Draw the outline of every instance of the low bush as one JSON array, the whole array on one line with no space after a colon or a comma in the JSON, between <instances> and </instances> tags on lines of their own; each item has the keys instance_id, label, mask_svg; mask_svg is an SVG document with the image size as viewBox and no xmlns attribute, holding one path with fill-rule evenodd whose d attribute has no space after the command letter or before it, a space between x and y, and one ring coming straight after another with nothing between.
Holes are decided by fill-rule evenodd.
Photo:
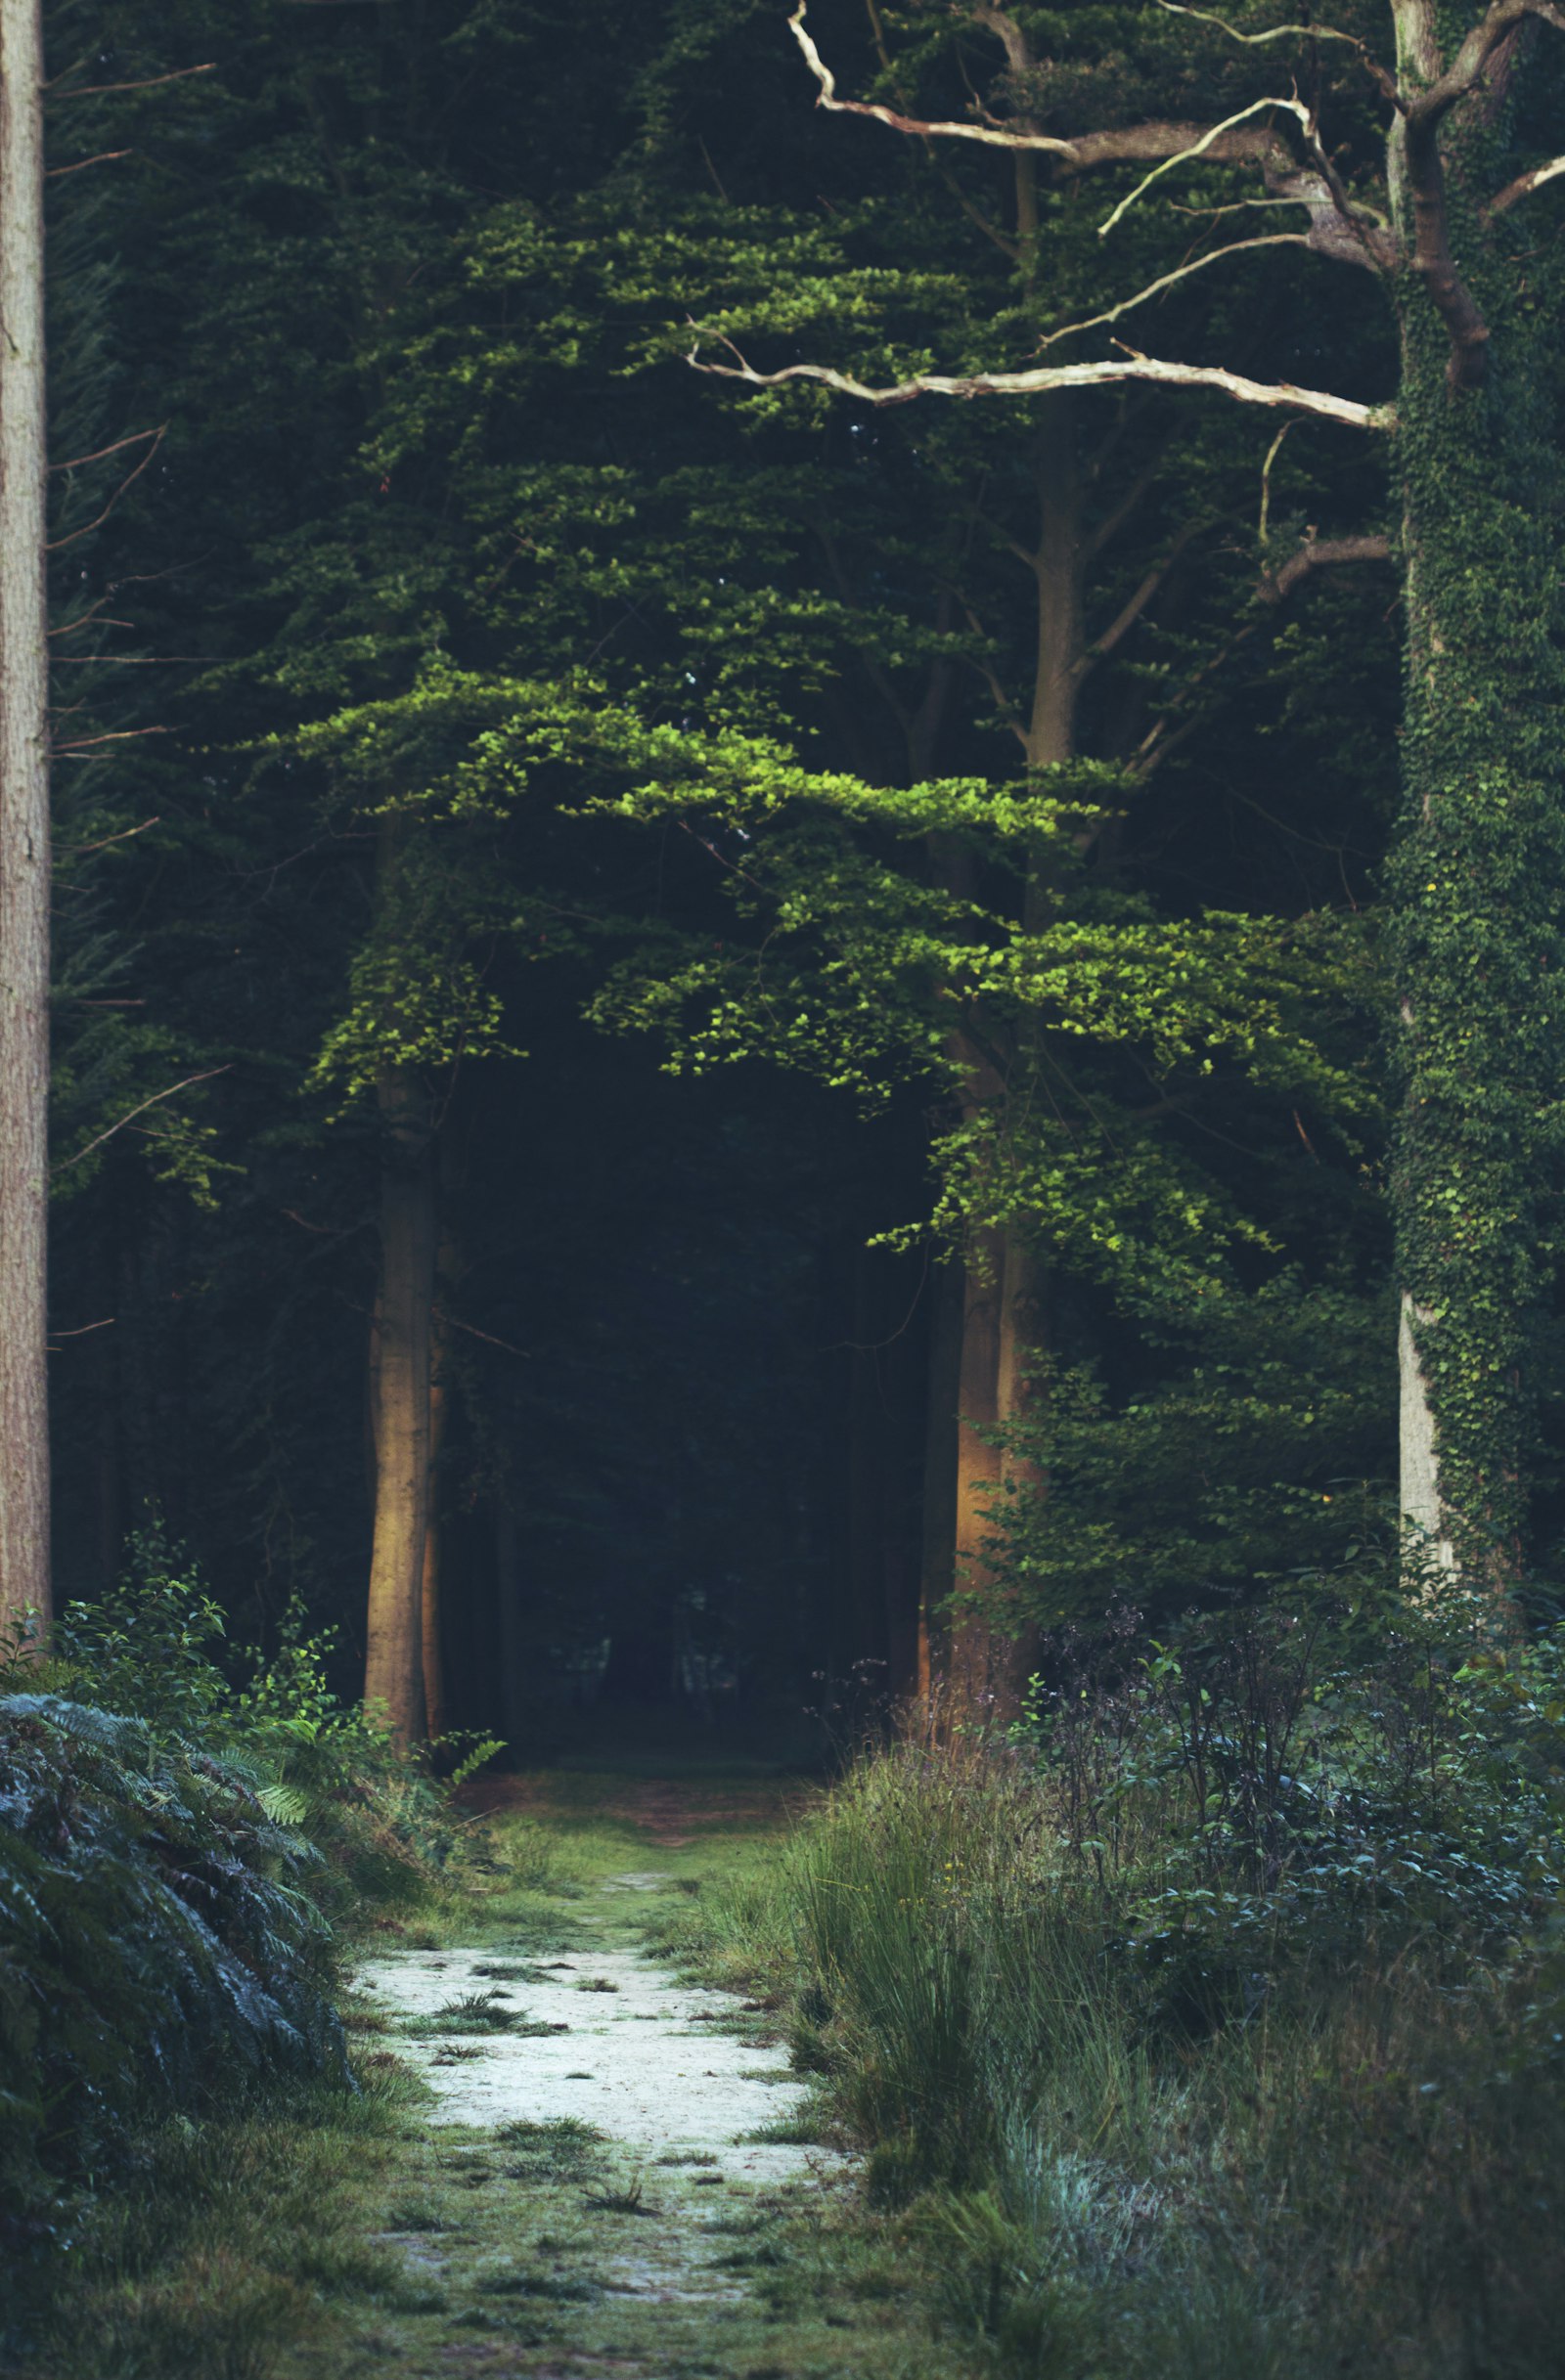
<instances>
[{"instance_id":1,"label":"low bush","mask_svg":"<svg viewBox=\"0 0 1565 2380\"><path fill-rule=\"evenodd\" d=\"M0 1890L7 1919L0 1947L0 2200L27 2237L60 2178L93 2176L154 2097L161 2108L190 2104L232 2064L321 2069L341 2059L340 2034L328 1997L327 1927L307 1892L321 1859L306 1839L270 1819L246 1775L219 1757L176 1740L160 1740L144 1721L36 1692L0 1697Z\"/></svg>"},{"instance_id":2,"label":"low bush","mask_svg":"<svg viewBox=\"0 0 1565 2380\"><path fill-rule=\"evenodd\" d=\"M801 2063L824 2076L836 2122L865 2147L870 2192L900 2219L934 2275L939 2312L997 2371L1040 2380L1315 2380L1373 2372L1430 2380L1543 2380L1557 2372L1565 2292L1557 2230L1565 2193L1565 1975L1557 1937L1565 1802L1565 1702L1560 1637L1497 1638L1483 1609L1301 1585L1290 1606L1193 1621L1154 1644L1126 1617L1095 1641L1056 1644L1029 1724L1000 1743L948 1726L868 1756L795 1841L781 1887L793 1930L790 2022ZM774 1912L760 1924L754 1971L777 1973Z\"/></svg>"},{"instance_id":3,"label":"low bush","mask_svg":"<svg viewBox=\"0 0 1565 2380\"><path fill-rule=\"evenodd\" d=\"M67 2219L70 2193L113 2180L139 2126L182 2108L212 2108L237 2082L291 2073L349 2080L332 1998L334 1939L373 1910L415 1904L440 1888L465 1838L446 1790L357 1711L344 1710L327 1691L324 1642L290 1634L270 1663L241 1655L237 1682L220 1663L222 1616L154 1530L136 1541L130 1577L101 1603L67 1607L45 1656L19 1631L0 1663L0 2226L13 2279L30 2251L44 2257Z\"/></svg>"}]
</instances>

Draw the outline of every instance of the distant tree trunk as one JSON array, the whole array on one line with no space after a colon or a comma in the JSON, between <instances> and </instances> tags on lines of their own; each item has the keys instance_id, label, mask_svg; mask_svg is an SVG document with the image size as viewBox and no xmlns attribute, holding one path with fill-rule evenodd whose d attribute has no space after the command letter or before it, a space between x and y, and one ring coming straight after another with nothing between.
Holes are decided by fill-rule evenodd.
<instances>
[{"instance_id":1,"label":"distant tree trunk","mask_svg":"<svg viewBox=\"0 0 1565 2380\"><path fill-rule=\"evenodd\" d=\"M49 796L46 609L44 574L46 452L41 101L43 71L39 0L0 0L0 1620L31 1609L47 1619L51 1607L47 1350L47 1241L51 847Z\"/></svg>"},{"instance_id":2,"label":"distant tree trunk","mask_svg":"<svg viewBox=\"0 0 1565 2380\"><path fill-rule=\"evenodd\" d=\"M427 1092L409 1071L387 1069L377 1085L382 1131L376 1419L376 1502L369 1595L365 1695L402 1742L424 1735L424 1581L430 1494L430 1332L434 1286L436 1234L431 1121Z\"/></svg>"},{"instance_id":3,"label":"distant tree trunk","mask_svg":"<svg viewBox=\"0 0 1565 2380\"><path fill-rule=\"evenodd\" d=\"M421 1601L422 1671L426 1733L432 1741L447 1733L448 1721L442 1624L444 1521L440 1465L449 1415L450 1386L448 1374L450 1330L437 1298L432 1304L429 1325L428 1451L429 1485L427 1494ZM443 1239L435 1272L436 1290L449 1278L448 1244Z\"/></svg>"},{"instance_id":4,"label":"distant tree trunk","mask_svg":"<svg viewBox=\"0 0 1565 2380\"><path fill-rule=\"evenodd\" d=\"M1029 1398L1028 1376L1042 1346L1042 1268L1015 1224L976 1228L965 1253L958 1405L955 1566L957 1589L970 1599L952 1628L947 1674L956 1697L1004 1717L1015 1713L1028 1662L1026 1633L1006 1615L1004 1587L985 1543L995 1535L995 1514L1017 1460L983 1434L1022 1420ZM1031 708L1025 734L1026 760L1036 769L1062 764L1076 756L1076 711L1086 650L1082 586L1081 485L1077 462L1075 400L1057 392L1045 407L1036 449L1038 543L1030 558L1036 584L1036 645ZM967 1067L970 1110L1001 1104L1012 1089L975 1050ZM1023 1084L1036 1061L1035 1039L1024 1019L1011 1063ZM1025 925L1038 932L1047 920L1042 886L1030 879L1023 892Z\"/></svg>"},{"instance_id":5,"label":"distant tree trunk","mask_svg":"<svg viewBox=\"0 0 1565 2380\"><path fill-rule=\"evenodd\" d=\"M519 1565L519 1542L514 1512L503 1492L495 1502L495 1543L499 1634L501 1651L503 1726L509 1749L518 1759L523 1753L527 1730L527 1707L522 1588Z\"/></svg>"},{"instance_id":6,"label":"distant tree trunk","mask_svg":"<svg viewBox=\"0 0 1565 2380\"><path fill-rule=\"evenodd\" d=\"M944 1672L947 1606L956 1582L956 1550L958 1535L958 1425L964 1332L964 1266L954 1258L941 1264L935 1280L935 1305L930 1332L926 1436L923 1467L923 1534L916 1690L923 1699L929 1696L937 1674Z\"/></svg>"},{"instance_id":7,"label":"distant tree trunk","mask_svg":"<svg viewBox=\"0 0 1565 2380\"><path fill-rule=\"evenodd\" d=\"M998 1573L990 1549L1007 1483L1014 1478L1016 1458L990 1434L1024 1418L1029 1365L1036 1357L1039 1329L1036 1265L1018 1234L991 1229L974 1235L965 1267L957 1445L955 1581L960 1598L951 1629L947 1676L960 1702L1002 1719L1015 1715L1025 1663L1025 1632L1009 1617L1010 1593Z\"/></svg>"}]
</instances>

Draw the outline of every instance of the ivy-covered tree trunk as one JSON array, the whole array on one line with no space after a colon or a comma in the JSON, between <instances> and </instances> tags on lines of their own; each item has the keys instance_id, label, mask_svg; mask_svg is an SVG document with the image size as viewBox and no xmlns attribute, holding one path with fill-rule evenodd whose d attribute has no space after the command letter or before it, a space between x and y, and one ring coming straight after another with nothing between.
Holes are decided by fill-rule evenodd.
<instances>
[{"instance_id":1,"label":"ivy-covered tree trunk","mask_svg":"<svg viewBox=\"0 0 1565 2380\"><path fill-rule=\"evenodd\" d=\"M1509 60L1487 92L1448 121L1395 140L1393 190L1409 263L1399 277L1402 375L1396 446L1406 560L1407 654L1404 815L1392 870L1402 1101L1395 1177L1402 1315L1402 1506L1445 1565L1504 1590L1524 1560L1535 1433L1536 1354L1557 1263L1560 1056L1565 1044L1565 664L1560 596L1561 468L1549 422L1559 346L1530 316L1524 264L1479 201L1502 182ZM1421 7L1398 7L1404 87L1431 83L1440 65Z\"/></svg>"},{"instance_id":2,"label":"ivy-covered tree trunk","mask_svg":"<svg viewBox=\"0 0 1565 2380\"><path fill-rule=\"evenodd\" d=\"M51 859L44 562L46 460L41 27L38 0L0 0L0 1620L51 1609L47 1349L47 1237Z\"/></svg>"},{"instance_id":3,"label":"ivy-covered tree trunk","mask_svg":"<svg viewBox=\"0 0 1565 2380\"><path fill-rule=\"evenodd\" d=\"M365 1697L401 1741L413 1741L425 1733L424 1655L424 1581L430 1494L430 1332L435 1271L436 1230L431 1121L426 1090L413 1069L386 1069L378 1083L382 1144L380 1224L381 1250L376 1410L376 1498L366 1638Z\"/></svg>"}]
</instances>

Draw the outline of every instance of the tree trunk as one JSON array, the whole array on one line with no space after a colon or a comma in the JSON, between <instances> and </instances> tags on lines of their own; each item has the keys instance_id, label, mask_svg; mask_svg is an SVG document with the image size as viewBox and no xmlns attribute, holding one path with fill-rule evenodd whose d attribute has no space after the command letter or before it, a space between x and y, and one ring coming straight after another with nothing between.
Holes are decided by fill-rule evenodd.
<instances>
[{"instance_id":1,"label":"tree trunk","mask_svg":"<svg viewBox=\"0 0 1565 2380\"><path fill-rule=\"evenodd\" d=\"M420 1666L424 1680L424 1722L431 1741L445 1734L445 1653L441 1631L442 1558L446 1548L441 1512L441 1448L445 1439L445 1407L451 1394L441 1369L444 1334L436 1315L430 1320L433 1360L428 1378L428 1496L424 1521L424 1576L420 1590Z\"/></svg>"},{"instance_id":2,"label":"tree trunk","mask_svg":"<svg viewBox=\"0 0 1565 2380\"><path fill-rule=\"evenodd\" d=\"M1492 332L1476 360L1440 312L1432 275L1411 265L1400 279L1403 367L1396 441L1408 588L1404 809L1390 867L1403 1096L1393 1176L1401 1303L1403 1510L1433 1541L1440 1564L1507 1593L1525 1561L1535 1359L1553 1292L1562 1168L1552 1124L1565 1034L1565 660L1550 614L1562 472L1543 394L1552 383L1548 334L1532 321L1508 235L1482 220L1473 194L1505 179L1502 90L1453 116L1441 155L1402 139L1392 176L1401 231L1415 255L1421 211L1448 204L1460 232L1463 273ZM1404 45L1404 76L1427 83L1431 60ZM1409 39L1428 35L1427 12L1399 10Z\"/></svg>"},{"instance_id":3,"label":"tree trunk","mask_svg":"<svg viewBox=\"0 0 1565 2380\"><path fill-rule=\"evenodd\" d=\"M501 1651L503 1726L509 1750L517 1762L523 1757L527 1731L528 1705L518 1535L514 1514L503 1491L495 1503L495 1541L499 1635Z\"/></svg>"},{"instance_id":4,"label":"tree trunk","mask_svg":"<svg viewBox=\"0 0 1565 2380\"><path fill-rule=\"evenodd\" d=\"M1026 1663L1024 1630L1008 1616L1013 1599L989 1553L1007 1487L1018 1478L1017 1457L991 1435L1023 1419L1026 1408L1028 1365L1038 1351L1037 1267L1018 1233L989 1229L976 1235L965 1268L957 1453L956 1570L959 1601L951 1631L947 1675L960 1705L1001 1720L1012 1718L1019 1706Z\"/></svg>"},{"instance_id":5,"label":"tree trunk","mask_svg":"<svg viewBox=\"0 0 1565 2380\"><path fill-rule=\"evenodd\" d=\"M958 1530L958 1427L964 1330L964 1265L953 1259L940 1265L935 1284L936 1302L930 1335L925 1449L923 1465L923 1534L916 1680L918 1698L927 1701L937 1674L944 1674L947 1606L956 1582L956 1549Z\"/></svg>"},{"instance_id":6,"label":"tree trunk","mask_svg":"<svg viewBox=\"0 0 1565 2380\"><path fill-rule=\"evenodd\" d=\"M46 603L44 574L46 457L41 98L43 75L39 0L0 0L0 1623L32 1609L47 1621L51 1609L47 1342L50 845Z\"/></svg>"},{"instance_id":7,"label":"tree trunk","mask_svg":"<svg viewBox=\"0 0 1565 2380\"><path fill-rule=\"evenodd\" d=\"M423 1685L425 1563L430 1497L430 1329L436 1242L431 1123L426 1093L414 1074L388 1068L377 1085L382 1127L375 1519L369 1596L365 1696L402 1743L419 1739L426 1728Z\"/></svg>"},{"instance_id":8,"label":"tree trunk","mask_svg":"<svg viewBox=\"0 0 1565 2380\"><path fill-rule=\"evenodd\" d=\"M432 1741L446 1734L448 1722L442 1618L444 1534L440 1465L447 1426L450 1389L448 1371L450 1332L438 1302L432 1303L429 1330L430 1366L428 1395L428 1490L427 1494L421 1600L422 1673L426 1733ZM449 1274L444 1242L435 1277L437 1287Z\"/></svg>"},{"instance_id":9,"label":"tree trunk","mask_svg":"<svg viewBox=\"0 0 1565 2380\"><path fill-rule=\"evenodd\" d=\"M1026 1408L1028 1366L1038 1351L1043 1324L1041 1267L1017 1226L977 1230L965 1255L957 1430L956 1567L958 1588L971 1600L951 1632L948 1674L956 1697L1002 1717L1015 1714L1025 1680L1027 1647L1024 1632L1005 1619L1003 1587L984 1546L995 1532L994 1511L1007 1481L1018 1480L1017 1458L979 1434L1020 1421ZM1037 769L1063 764L1075 756L1077 704L1085 646L1081 554L1081 496L1074 399L1055 394L1045 409L1037 449L1038 543L1033 555L1037 626L1033 695L1026 740L1027 763ZM1000 1082L976 1055L968 1070L972 1110L1000 1102L1017 1087ZM1039 883L1030 877L1023 891L1025 926L1041 931L1047 915ZM1023 1083L1036 1061L1035 1037L1023 1020L1013 1064Z\"/></svg>"}]
</instances>

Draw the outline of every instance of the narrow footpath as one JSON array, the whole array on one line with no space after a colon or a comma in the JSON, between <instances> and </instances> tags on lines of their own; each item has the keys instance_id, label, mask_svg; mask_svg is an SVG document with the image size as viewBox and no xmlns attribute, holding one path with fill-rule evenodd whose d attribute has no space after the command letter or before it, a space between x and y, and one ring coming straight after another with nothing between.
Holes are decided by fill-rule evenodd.
<instances>
[{"instance_id":1,"label":"narrow footpath","mask_svg":"<svg viewBox=\"0 0 1565 2380\"><path fill-rule=\"evenodd\" d=\"M349 2020L372 2052L412 2065L431 2094L380 2158L364 2202L381 2208L367 2245L400 2267L401 2280L331 2373L479 2374L488 2380L923 2380L951 2379L900 2279L895 2242L862 2219L852 2161L819 2139L807 2085L792 2073L775 2011L684 1976L668 1956L648 1951L693 1892L741 1875L771 1855L783 1818L784 1791L769 1782L554 1776L503 1782L490 1810L498 1881L446 1938L416 1926L361 1959L353 1974Z\"/></svg>"}]
</instances>

